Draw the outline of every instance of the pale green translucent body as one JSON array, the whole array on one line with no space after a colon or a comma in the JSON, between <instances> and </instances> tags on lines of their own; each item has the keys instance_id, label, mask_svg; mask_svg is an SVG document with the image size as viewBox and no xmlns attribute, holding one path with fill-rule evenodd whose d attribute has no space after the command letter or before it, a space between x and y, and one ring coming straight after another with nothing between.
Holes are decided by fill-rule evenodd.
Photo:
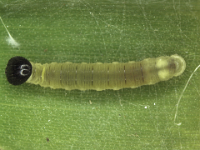
<instances>
[{"instance_id":1,"label":"pale green translucent body","mask_svg":"<svg viewBox=\"0 0 200 150\"><path fill-rule=\"evenodd\" d=\"M54 89L61 88L67 90L79 89L80 90L86 90L90 89L99 91L103 90L108 89L118 90L124 88L135 88L143 85L147 85L154 84L160 81L164 81L181 74L184 72L186 66L185 62L183 58L177 55L173 55L171 56L166 56L155 58L149 58L139 62L117 63L119 62L107 63L89 63L91 64L83 63L73 63L69 62L63 63L56 63L46 64L32 63L32 74L27 81L29 83L38 84L44 87L50 87Z\"/></svg>"}]
</instances>

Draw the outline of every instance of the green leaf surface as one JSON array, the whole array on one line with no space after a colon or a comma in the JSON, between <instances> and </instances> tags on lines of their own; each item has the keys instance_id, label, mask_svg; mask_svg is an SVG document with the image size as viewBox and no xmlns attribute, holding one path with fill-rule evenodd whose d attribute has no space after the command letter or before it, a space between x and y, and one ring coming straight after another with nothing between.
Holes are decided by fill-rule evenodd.
<instances>
[{"instance_id":1,"label":"green leaf surface","mask_svg":"<svg viewBox=\"0 0 200 150\"><path fill-rule=\"evenodd\" d=\"M0 15L5 25L12 36L21 46L14 47L8 43L8 34L1 21L0 26L0 150L46 150L65 149L108 150L159 149L167 150L174 149L191 150L200 149L200 76L200 70L194 71L200 63L200 27L200 0L175 0L171 1L161 0L154 1L150 0L68 0L64 1L43 0L39 1L29 0L1 0L0 5ZM68 61L77 63L86 62L118 62L139 61L145 58L162 56L177 54L185 59L187 66L185 72L179 77L150 86L143 86L135 89L109 90L99 92L91 90L85 91L74 90L68 91L57 89L44 88L36 85L26 84L19 86L10 85L6 80L5 73L5 68L9 59L14 56L22 56L36 63L64 62Z\"/></svg>"}]
</instances>

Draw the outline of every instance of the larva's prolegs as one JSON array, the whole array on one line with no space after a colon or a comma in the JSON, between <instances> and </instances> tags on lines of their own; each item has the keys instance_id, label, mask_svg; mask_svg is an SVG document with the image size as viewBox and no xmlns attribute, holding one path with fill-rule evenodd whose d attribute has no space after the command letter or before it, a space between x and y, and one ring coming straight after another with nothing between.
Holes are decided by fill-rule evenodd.
<instances>
[{"instance_id":1,"label":"larva's prolegs","mask_svg":"<svg viewBox=\"0 0 200 150\"><path fill-rule=\"evenodd\" d=\"M169 56L164 56L156 58L149 58L142 60L144 61L136 62L120 63L116 62L110 63L89 63L91 64L83 63L73 63L69 62L63 63L55 63L47 64L31 63L23 57L14 57L9 60L6 70L6 74L8 81L12 84L17 85L21 84L27 80L27 83L38 84L44 87L50 87L54 89L59 88L70 90L77 89L82 90L86 90L90 89L99 91L103 90L108 89L118 90L122 88L135 88L143 85L147 85L154 84L160 81L164 81L169 79L174 76L178 76L182 74L185 70L186 66L185 62L183 58L177 55Z\"/></svg>"},{"instance_id":2,"label":"larva's prolegs","mask_svg":"<svg viewBox=\"0 0 200 150\"><path fill-rule=\"evenodd\" d=\"M186 64L184 59L180 56L176 54L171 56L174 60L174 63L176 68L174 76L178 76L181 75L184 71L186 67Z\"/></svg>"},{"instance_id":3,"label":"larva's prolegs","mask_svg":"<svg viewBox=\"0 0 200 150\"><path fill-rule=\"evenodd\" d=\"M160 80L160 81L164 81L169 79L173 77L173 76L177 76L181 75L184 71L186 67L186 64L183 58L177 55L173 55L169 57L160 57L156 59L156 68L158 71L158 76Z\"/></svg>"}]
</instances>

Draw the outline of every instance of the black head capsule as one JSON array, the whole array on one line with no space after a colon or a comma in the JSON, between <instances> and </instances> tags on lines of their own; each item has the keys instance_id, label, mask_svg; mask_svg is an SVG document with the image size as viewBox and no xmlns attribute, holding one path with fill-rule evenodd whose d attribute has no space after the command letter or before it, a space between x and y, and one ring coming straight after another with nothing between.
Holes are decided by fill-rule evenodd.
<instances>
[{"instance_id":1,"label":"black head capsule","mask_svg":"<svg viewBox=\"0 0 200 150\"><path fill-rule=\"evenodd\" d=\"M18 56L11 58L8 62L5 72L8 82L13 85L18 85L22 84L27 81L27 79L31 76L32 72L32 66L30 62L26 59L22 57Z\"/></svg>"}]
</instances>

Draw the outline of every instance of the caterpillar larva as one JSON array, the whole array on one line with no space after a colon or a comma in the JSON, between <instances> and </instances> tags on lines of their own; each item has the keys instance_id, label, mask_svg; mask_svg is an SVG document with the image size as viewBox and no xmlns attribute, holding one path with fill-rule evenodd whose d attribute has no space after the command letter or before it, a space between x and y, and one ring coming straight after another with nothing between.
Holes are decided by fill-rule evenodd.
<instances>
[{"instance_id":1,"label":"caterpillar larva","mask_svg":"<svg viewBox=\"0 0 200 150\"><path fill-rule=\"evenodd\" d=\"M26 59L22 57L18 56L11 58L8 62L5 73L9 82L14 85L19 85L25 82L34 84L38 84L44 87L50 87L54 89L61 88L67 90L79 89L80 90L86 90L90 89L99 91L103 90L108 89L118 90L124 88L135 88L143 85L147 85L154 84L160 81L166 81L174 76L178 76L182 74L186 68L186 64L183 58L176 54L171 56L164 56L156 58L149 58L142 60L144 61L136 62L132 61L127 63L120 63L116 62L110 63L73 63L69 62L61 63L57 63L43 64L30 62Z\"/></svg>"}]
</instances>

